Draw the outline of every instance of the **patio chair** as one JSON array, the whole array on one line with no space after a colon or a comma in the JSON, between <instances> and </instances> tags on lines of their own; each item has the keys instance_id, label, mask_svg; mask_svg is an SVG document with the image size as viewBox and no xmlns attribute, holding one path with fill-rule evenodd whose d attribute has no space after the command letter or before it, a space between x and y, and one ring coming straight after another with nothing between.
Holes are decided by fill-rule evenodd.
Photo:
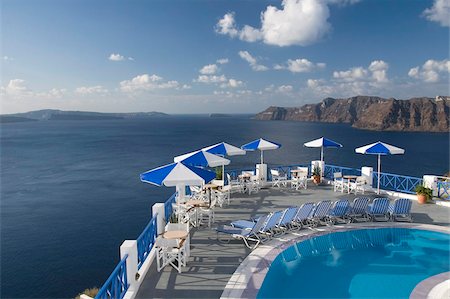
<instances>
[{"instance_id":1,"label":"patio chair","mask_svg":"<svg viewBox=\"0 0 450 299\"><path fill-rule=\"evenodd\" d=\"M250 180L251 181L246 184L246 189L249 195L253 193L258 193L260 189L260 182L258 177L256 176L252 176Z\"/></svg>"},{"instance_id":2,"label":"patio chair","mask_svg":"<svg viewBox=\"0 0 450 299\"><path fill-rule=\"evenodd\" d=\"M312 227L316 227L320 224L326 224L325 218L327 215L330 208L331 208L332 202L328 200L324 200L326 201L321 201L315 206L314 210L308 219L306 220L308 224Z\"/></svg>"},{"instance_id":3,"label":"patio chair","mask_svg":"<svg viewBox=\"0 0 450 299\"><path fill-rule=\"evenodd\" d=\"M373 221L388 221L389 219L388 209L389 205L389 199L387 198L375 198L373 202L369 207L369 211L368 213L372 220Z\"/></svg>"},{"instance_id":4,"label":"patio chair","mask_svg":"<svg viewBox=\"0 0 450 299\"><path fill-rule=\"evenodd\" d=\"M214 210L217 203L217 198L216 196L212 196L210 206L206 208L202 207L199 208L198 213L199 221L201 225L205 219L206 218L208 222L208 228L211 228L211 224L215 222L215 215Z\"/></svg>"},{"instance_id":5,"label":"patio chair","mask_svg":"<svg viewBox=\"0 0 450 299\"><path fill-rule=\"evenodd\" d=\"M282 175L280 171L275 169L271 169L270 172L271 172L272 180L272 187L279 187L283 186L286 187L287 185L287 174Z\"/></svg>"},{"instance_id":6,"label":"patio chair","mask_svg":"<svg viewBox=\"0 0 450 299\"><path fill-rule=\"evenodd\" d=\"M181 274L181 267L186 265L187 257L185 244L185 240L171 239L166 239L160 236L156 239L155 244L157 264L157 271L160 272L165 266L170 265L176 269Z\"/></svg>"},{"instance_id":7,"label":"patio chair","mask_svg":"<svg viewBox=\"0 0 450 299\"><path fill-rule=\"evenodd\" d=\"M221 207L223 207L224 202L225 203L229 204L229 194L227 191L219 190L214 190L211 192L213 192L212 196L216 198L217 204Z\"/></svg>"},{"instance_id":8,"label":"patio chair","mask_svg":"<svg viewBox=\"0 0 450 299\"><path fill-rule=\"evenodd\" d=\"M298 210L297 214L294 218L293 225L299 229L300 229L304 226L309 226L307 222L307 220L314 209L314 203L304 203Z\"/></svg>"},{"instance_id":9,"label":"patio chair","mask_svg":"<svg viewBox=\"0 0 450 299\"><path fill-rule=\"evenodd\" d=\"M257 247L262 241L259 235L261 229L264 225L268 216L269 215L264 215L258 219L258 221L253 223L253 226L249 229L244 228L244 229L239 228L231 226L221 226L216 229L217 233L217 238L219 241L219 233L227 234L228 235L235 239L242 239L247 248L253 249ZM250 246L249 241L256 242L254 246Z\"/></svg>"},{"instance_id":10,"label":"patio chair","mask_svg":"<svg viewBox=\"0 0 450 299\"><path fill-rule=\"evenodd\" d=\"M402 220L410 222L412 222L411 209L412 203L410 199L404 198L399 198L394 201L394 202L390 204L388 209L389 219L392 221L397 221Z\"/></svg>"},{"instance_id":11,"label":"patio chair","mask_svg":"<svg viewBox=\"0 0 450 299\"><path fill-rule=\"evenodd\" d=\"M346 199L340 199L334 203L332 208L329 211L325 218L326 223L329 225L333 225L336 223L350 223L351 219L348 214L349 214L350 210L350 204L348 200Z\"/></svg>"},{"instance_id":12,"label":"patio chair","mask_svg":"<svg viewBox=\"0 0 450 299\"><path fill-rule=\"evenodd\" d=\"M355 198L348 214L348 215L351 219L351 222L362 220L363 221L368 221L370 220L370 216L368 214L369 197L358 197L356 198Z\"/></svg>"},{"instance_id":13,"label":"patio chair","mask_svg":"<svg viewBox=\"0 0 450 299\"><path fill-rule=\"evenodd\" d=\"M349 186L350 192L354 192L356 194L359 192L363 194L364 194L366 187L366 179L362 176L358 176L355 182L351 182Z\"/></svg>"},{"instance_id":14,"label":"patio chair","mask_svg":"<svg viewBox=\"0 0 450 299\"><path fill-rule=\"evenodd\" d=\"M301 188L306 189L307 189L308 169L308 167L298 167L298 170L300 170L297 174L291 181L291 188L298 190Z\"/></svg>"},{"instance_id":15,"label":"patio chair","mask_svg":"<svg viewBox=\"0 0 450 299\"><path fill-rule=\"evenodd\" d=\"M334 192L338 192L337 191L343 192L344 190L344 182L342 174L342 172L337 172L333 173L333 175L334 180L333 181L334 188Z\"/></svg>"},{"instance_id":16,"label":"patio chair","mask_svg":"<svg viewBox=\"0 0 450 299\"><path fill-rule=\"evenodd\" d=\"M167 223L165 227L165 231L184 231L188 232L187 236L185 239L185 244L186 256L189 257L190 255L190 235L189 233L190 229L190 225L187 223L169 223L171 222Z\"/></svg>"},{"instance_id":17,"label":"patio chair","mask_svg":"<svg viewBox=\"0 0 450 299\"><path fill-rule=\"evenodd\" d=\"M242 193L244 193L244 185L239 179L233 180L231 178L230 174L227 173L228 186L230 186L230 192L236 191Z\"/></svg>"}]
</instances>

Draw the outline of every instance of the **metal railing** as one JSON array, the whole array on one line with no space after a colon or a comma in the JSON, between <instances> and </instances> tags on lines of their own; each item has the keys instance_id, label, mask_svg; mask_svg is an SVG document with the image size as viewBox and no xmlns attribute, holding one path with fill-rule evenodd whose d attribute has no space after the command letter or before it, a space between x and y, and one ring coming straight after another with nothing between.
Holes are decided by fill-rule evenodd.
<instances>
[{"instance_id":1,"label":"metal railing","mask_svg":"<svg viewBox=\"0 0 450 299\"><path fill-rule=\"evenodd\" d=\"M144 230L137 239L138 264L138 269L140 269L142 265L145 261L154 245L157 235L157 225L156 221L158 216L154 214L152 218Z\"/></svg>"},{"instance_id":2,"label":"metal railing","mask_svg":"<svg viewBox=\"0 0 450 299\"><path fill-rule=\"evenodd\" d=\"M343 176L344 175L355 175L359 176L361 175L361 171L360 169L345 167L333 165L325 164L324 171L324 177L328 179L334 179L334 175L333 174L337 172L341 172Z\"/></svg>"},{"instance_id":3,"label":"metal railing","mask_svg":"<svg viewBox=\"0 0 450 299\"><path fill-rule=\"evenodd\" d=\"M392 191L396 191L411 194L415 194L415 189L417 185L423 185L423 179L421 178L406 176L394 174L386 173L380 173L380 189ZM378 174L377 172L373 172L373 187L377 189Z\"/></svg>"},{"instance_id":4,"label":"metal railing","mask_svg":"<svg viewBox=\"0 0 450 299\"><path fill-rule=\"evenodd\" d=\"M169 222L173 212L173 205L176 201L176 197L177 193L175 192L164 204L165 218L165 222L167 223Z\"/></svg>"},{"instance_id":5,"label":"metal railing","mask_svg":"<svg viewBox=\"0 0 450 299\"><path fill-rule=\"evenodd\" d=\"M127 291L129 286L127 278L126 263L126 259L128 258L128 254L126 254L113 271L108 279L99 291L95 297L95 299L122 299Z\"/></svg>"},{"instance_id":6,"label":"metal railing","mask_svg":"<svg viewBox=\"0 0 450 299\"><path fill-rule=\"evenodd\" d=\"M450 182L446 181L438 181L437 184L438 197L442 199L450 200Z\"/></svg>"}]
</instances>

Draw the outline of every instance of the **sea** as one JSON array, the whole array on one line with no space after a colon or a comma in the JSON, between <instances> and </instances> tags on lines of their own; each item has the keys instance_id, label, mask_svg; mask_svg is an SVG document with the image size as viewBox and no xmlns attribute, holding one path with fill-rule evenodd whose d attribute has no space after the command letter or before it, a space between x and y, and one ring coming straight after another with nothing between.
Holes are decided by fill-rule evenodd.
<instances>
[{"instance_id":1,"label":"sea","mask_svg":"<svg viewBox=\"0 0 450 299\"><path fill-rule=\"evenodd\" d=\"M382 172L420 177L425 174L441 175L449 171L449 133L417 133L368 131L356 129L346 124L333 124L278 121L257 121L245 115L215 118L206 115L186 116L176 116L141 119L78 121L48 121L2 124L0 128L1 196L0 206L1 248L1 298L72 298L87 288L102 286L119 260L119 246L126 239L136 239L151 218L151 206L157 202L163 202L174 192L174 188L158 187L140 182L139 174L153 168L172 162L175 156L223 141L239 146L260 137L283 144L280 149L265 152L264 158L269 166L305 163L320 158L320 149L304 148L304 142L324 136L344 144L341 149L325 149L325 163L350 167L373 166L376 170L377 156L355 154L355 148L381 140L405 149L405 155L382 157ZM250 152L244 156L230 157L231 163L226 169L249 167L259 161L259 152Z\"/></svg>"}]
</instances>

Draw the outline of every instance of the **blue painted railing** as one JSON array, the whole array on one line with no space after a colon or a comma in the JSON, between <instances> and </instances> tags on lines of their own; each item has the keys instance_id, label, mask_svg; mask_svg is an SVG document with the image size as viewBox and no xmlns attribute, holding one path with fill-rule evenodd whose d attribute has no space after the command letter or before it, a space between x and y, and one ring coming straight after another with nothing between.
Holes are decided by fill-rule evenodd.
<instances>
[{"instance_id":1,"label":"blue painted railing","mask_svg":"<svg viewBox=\"0 0 450 299\"><path fill-rule=\"evenodd\" d=\"M157 225L156 221L158 216L154 214L152 218L144 230L137 239L138 262L138 269L140 269L142 265L145 261L154 245L157 235Z\"/></svg>"},{"instance_id":2,"label":"blue painted railing","mask_svg":"<svg viewBox=\"0 0 450 299\"><path fill-rule=\"evenodd\" d=\"M344 175L353 175L360 176L361 174L361 170L359 169L352 168L339 166L333 165L325 164L324 171L324 177L331 180L335 179L333 174L337 172L341 172L343 176Z\"/></svg>"},{"instance_id":3,"label":"blue painted railing","mask_svg":"<svg viewBox=\"0 0 450 299\"><path fill-rule=\"evenodd\" d=\"M168 223L170 220L171 216L173 212L173 205L176 201L176 194L178 193L174 193L164 204L165 218L166 223Z\"/></svg>"},{"instance_id":4,"label":"blue painted railing","mask_svg":"<svg viewBox=\"0 0 450 299\"><path fill-rule=\"evenodd\" d=\"M438 193L438 197L442 199L450 200L450 182L442 181L438 181L437 184Z\"/></svg>"},{"instance_id":5,"label":"blue painted railing","mask_svg":"<svg viewBox=\"0 0 450 299\"><path fill-rule=\"evenodd\" d=\"M113 271L112 273L101 289L99 291L95 297L95 299L122 299L128 289L129 285L127 280L126 261L128 254L126 254Z\"/></svg>"},{"instance_id":6,"label":"blue painted railing","mask_svg":"<svg viewBox=\"0 0 450 299\"><path fill-rule=\"evenodd\" d=\"M422 178L413 177L394 174L386 173L380 173L380 189L400 192L404 193L415 194L415 189L417 185L422 185L423 183ZM378 174L377 172L373 172L373 187L377 189Z\"/></svg>"}]
</instances>

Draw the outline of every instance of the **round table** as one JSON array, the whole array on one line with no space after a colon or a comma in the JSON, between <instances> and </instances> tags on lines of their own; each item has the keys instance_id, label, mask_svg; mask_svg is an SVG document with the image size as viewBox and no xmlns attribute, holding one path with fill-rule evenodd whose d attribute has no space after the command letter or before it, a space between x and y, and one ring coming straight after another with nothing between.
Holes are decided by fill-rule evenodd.
<instances>
[{"instance_id":1,"label":"round table","mask_svg":"<svg viewBox=\"0 0 450 299\"><path fill-rule=\"evenodd\" d=\"M175 230L171 231L168 231L163 234L163 238L170 239L184 239L187 237L188 233L187 231L181 230Z\"/></svg>"},{"instance_id":2,"label":"round table","mask_svg":"<svg viewBox=\"0 0 450 299\"><path fill-rule=\"evenodd\" d=\"M355 175L345 175L344 174L343 179L347 179L348 183L347 182L348 188L348 193L350 193L350 180L356 180L357 178L357 176Z\"/></svg>"}]
</instances>

